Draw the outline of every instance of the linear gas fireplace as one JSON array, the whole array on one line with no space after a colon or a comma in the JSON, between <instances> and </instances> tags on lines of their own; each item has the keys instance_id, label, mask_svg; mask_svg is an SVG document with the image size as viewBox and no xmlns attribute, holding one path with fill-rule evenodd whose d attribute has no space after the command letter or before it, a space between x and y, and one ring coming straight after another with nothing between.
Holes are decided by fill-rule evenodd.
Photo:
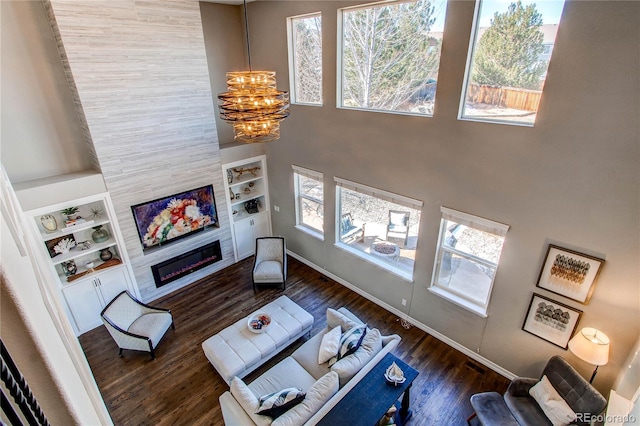
<instances>
[{"instance_id":1,"label":"linear gas fireplace","mask_svg":"<svg viewBox=\"0 0 640 426\"><path fill-rule=\"evenodd\" d=\"M156 286L158 288L191 273L211 264L222 260L220 241L218 240L212 243L205 245L152 266L151 267Z\"/></svg>"}]
</instances>

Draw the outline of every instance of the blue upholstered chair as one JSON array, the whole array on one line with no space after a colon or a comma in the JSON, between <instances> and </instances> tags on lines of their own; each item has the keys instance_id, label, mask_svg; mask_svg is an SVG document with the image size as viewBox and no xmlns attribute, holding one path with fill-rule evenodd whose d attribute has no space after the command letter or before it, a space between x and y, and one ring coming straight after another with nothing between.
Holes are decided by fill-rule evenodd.
<instances>
[{"instance_id":1,"label":"blue upholstered chair","mask_svg":"<svg viewBox=\"0 0 640 426\"><path fill-rule=\"evenodd\" d=\"M355 241L361 241L364 237L364 226L357 226L354 222L350 213L346 213L341 216L340 227L340 241L344 243L348 244Z\"/></svg>"}]
</instances>

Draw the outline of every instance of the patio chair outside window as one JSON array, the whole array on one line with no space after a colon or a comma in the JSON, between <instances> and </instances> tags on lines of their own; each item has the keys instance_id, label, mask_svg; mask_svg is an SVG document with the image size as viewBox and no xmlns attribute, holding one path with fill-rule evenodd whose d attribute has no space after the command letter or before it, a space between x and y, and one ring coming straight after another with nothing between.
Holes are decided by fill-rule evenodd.
<instances>
[{"instance_id":1,"label":"patio chair outside window","mask_svg":"<svg viewBox=\"0 0 640 426\"><path fill-rule=\"evenodd\" d=\"M390 210L389 213L389 221L387 227L387 240L391 242L396 242L392 240L395 240L398 242L400 246L404 248L408 243L409 222L410 212Z\"/></svg>"},{"instance_id":2,"label":"patio chair outside window","mask_svg":"<svg viewBox=\"0 0 640 426\"><path fill-rule=\"evenodd\" d=\"M350 213L346 213L341 216L340 229L340 237L341 241L348 244L355 241L361 241L364 237L364 231L363 227L357 226L354 223Z\"/></svg>"}]
</instances>

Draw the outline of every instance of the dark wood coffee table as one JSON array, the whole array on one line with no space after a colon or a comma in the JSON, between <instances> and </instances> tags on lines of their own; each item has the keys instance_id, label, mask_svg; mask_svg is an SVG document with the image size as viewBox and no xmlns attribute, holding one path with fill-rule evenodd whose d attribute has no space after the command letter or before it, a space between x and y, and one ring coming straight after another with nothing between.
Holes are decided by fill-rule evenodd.
<instances>
[{"instance_id":1,"label":"dark wood coffee table","mask_svg":"<svg viewBox=\"0 0 640 426\"><path fill-rule=\"evenodd\" d=\"M320 421L317 425L332 425L347 424L351 426L375 426L391 406L397 403L398 399L402 396L402 401L395 417L396 425L402 425L411 417L410 402L410 386L419 373L394 355L389 353L346 395ZM388 383L384 377L384 373L394 361L403 371L406 378L405 382L396 386Z\"/></svg>"}]
</instances>

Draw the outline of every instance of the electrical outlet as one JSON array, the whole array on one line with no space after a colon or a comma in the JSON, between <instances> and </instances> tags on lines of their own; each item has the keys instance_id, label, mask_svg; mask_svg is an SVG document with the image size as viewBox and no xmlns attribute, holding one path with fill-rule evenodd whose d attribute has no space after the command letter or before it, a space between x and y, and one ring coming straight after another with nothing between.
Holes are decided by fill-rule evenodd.
<instances>
[{"instance_id":1,"label":"electrical outlet","mask_svg":"<svg viewBox=\"0 0 640 426\"><path fill-rule=\"evenodd\" d=\"M279 206L275 205L274 206L274 211L279 212L280 210Z\"/></svg>"},{"instance_id":2,"label":"electrical outlet","mask_svg":"<svg viewBox=\"0 0 640 426\"><path fill-rule=\"evenodd\" d=\"M402 299L402 305L405 306L406 306L407 302L407 301L406 299Z\"/></svg>"}]
</instances>

